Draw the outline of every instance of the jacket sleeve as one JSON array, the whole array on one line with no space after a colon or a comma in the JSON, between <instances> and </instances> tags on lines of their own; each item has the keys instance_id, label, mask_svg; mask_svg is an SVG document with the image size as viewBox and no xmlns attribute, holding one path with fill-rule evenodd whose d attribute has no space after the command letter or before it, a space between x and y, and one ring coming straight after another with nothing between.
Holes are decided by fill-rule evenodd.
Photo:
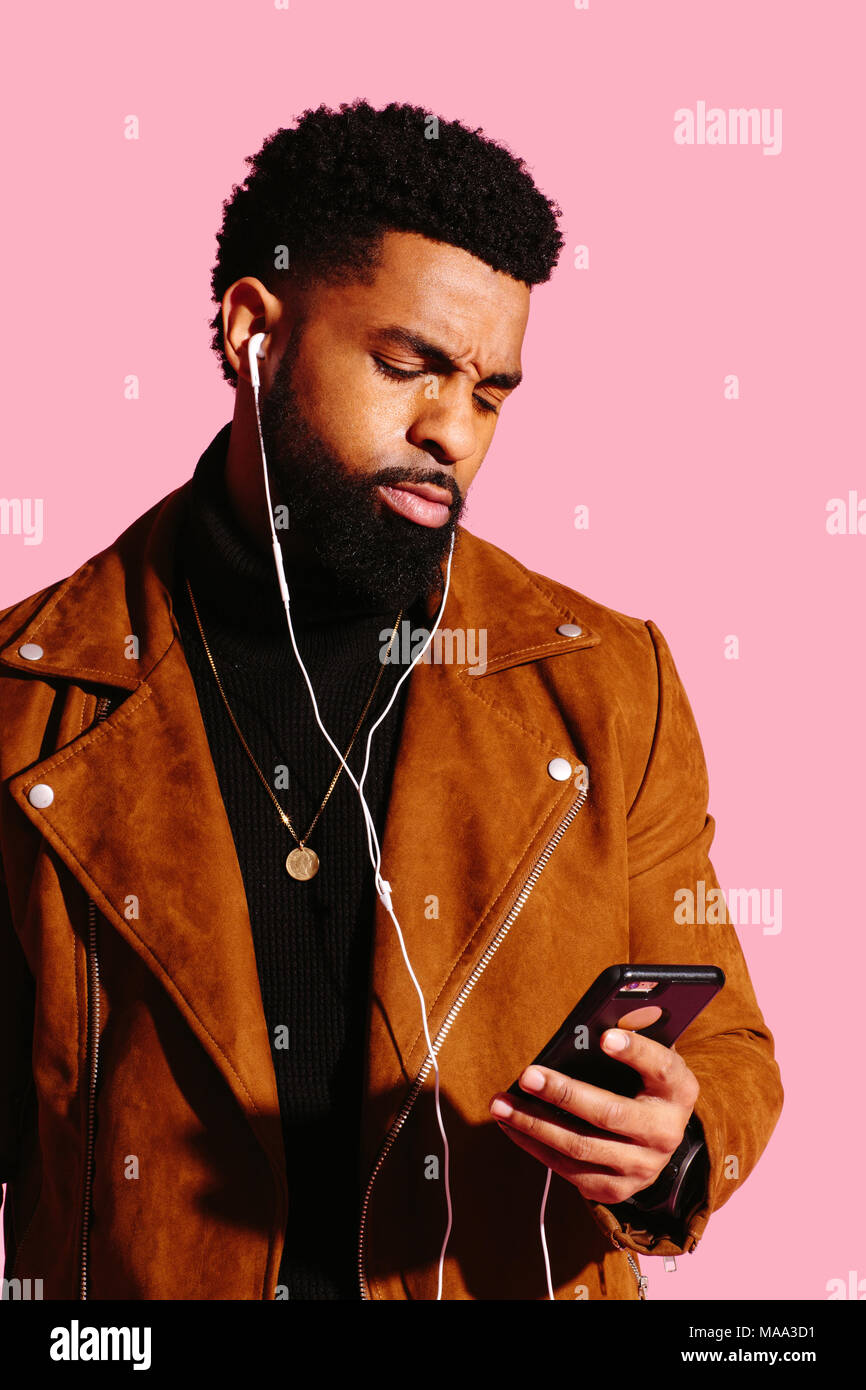
<instances>
[{"instance_id":1,"label":"jacket sleeve","mask_svg":"<svg viewBox=\"0 0 866 1390\"><path fill-rule=\"evenodd\" d=\"M680 1037L675 1048L695 1074L701 1090L693 1110L701 1125L710 1159L706 1200L688 1225L665 1230L632 1209L589 1203L595 1219L619 1246L645 1253L675 1255L695 1249L711 1214L725 1204L753 1170L782 1112L783 1091L772 1038L759 1008L734 926L729 921L724 898L711 896L720 887L709 857L716 822L707 812L709 787L705 760L694 717L665 639L651 621L646 623L654 648L658 674L658 706L653 743L643 779L628 815L630 957L632 962L718 965L727 977L723 988ZM717 921L688 920L714 917L712 903L718 904Z\"/></svg>"}]
</instances>

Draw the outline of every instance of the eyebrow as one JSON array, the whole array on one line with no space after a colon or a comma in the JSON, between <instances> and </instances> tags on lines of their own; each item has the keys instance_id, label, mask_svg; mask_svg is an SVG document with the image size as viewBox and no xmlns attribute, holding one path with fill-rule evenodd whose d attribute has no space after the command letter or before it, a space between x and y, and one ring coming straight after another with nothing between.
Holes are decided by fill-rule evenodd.
<instances>
[{"instance_id":1,"label":"eyebrow","mask_svg":"<svg viewBox=\"0 0 866 1390\"><path fill-rule=\"evenodd\" d=\"M453 358L441 347L428 341L421 336L400 325L395 324L373 329L373 336L385 340L397 346L405 348L419 355L451 369L461 370ZM489 375L478 382L479 386L486 385L507 390L515 389L522 382L523 374L519 370L515 372L495 373Z\"/></svg>"}]
</instances>

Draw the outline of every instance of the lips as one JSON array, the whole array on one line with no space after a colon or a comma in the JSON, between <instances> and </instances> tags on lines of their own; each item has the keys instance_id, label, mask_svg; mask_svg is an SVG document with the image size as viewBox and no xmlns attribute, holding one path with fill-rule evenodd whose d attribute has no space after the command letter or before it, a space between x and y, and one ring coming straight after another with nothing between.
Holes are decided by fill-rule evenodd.
<instances>
[{"instance_id":1,"label":"lips","mask_svg":"<svg viewBox=\"0 0 866 1390\"><path fill-rule=\"evenodd\" d=\"M403 483L393 486L379 485L377 490L385 504L395 513L424 526L437 527L444 525L449 518L453 499L450 492L444 488L431 483Z\"/></svg>"}]
</instances>

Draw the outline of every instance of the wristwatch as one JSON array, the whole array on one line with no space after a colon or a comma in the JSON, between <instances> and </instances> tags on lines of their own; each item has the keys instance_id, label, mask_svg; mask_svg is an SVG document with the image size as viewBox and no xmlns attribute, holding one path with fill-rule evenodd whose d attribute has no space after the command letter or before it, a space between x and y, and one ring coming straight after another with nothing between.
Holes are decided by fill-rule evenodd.
<instances>
[{"instance_id":1,"label":"wristwatch","mask_svg":"<svg viewBox=\"0 0 866 1390\"><path fill-rule=\"evenodd\" d=\"M709 1172L709 1157L700 1123L693 1114L688 1123L681 1143L653 1184L616 1205L627 1209L632 1208L642 1214L668 1218L687 1225L706 1198Z\"/></svg>"}]
</instances>

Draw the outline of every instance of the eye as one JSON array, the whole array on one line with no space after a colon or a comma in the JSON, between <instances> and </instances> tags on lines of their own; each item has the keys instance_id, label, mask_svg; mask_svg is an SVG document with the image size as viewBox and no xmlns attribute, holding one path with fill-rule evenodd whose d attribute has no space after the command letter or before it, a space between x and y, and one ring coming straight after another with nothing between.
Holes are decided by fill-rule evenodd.
<instances>
[{"instance_id":1,"label":"eye","mask_svg":"<svg viewBox=\"0 0 866 1390\"><path fill-rule=\"evenodd\" d=\"M412 380L432 374L419 370L412 371L396 368L372 354L375 369L388 378L394 380ZM488 401L481 397L473 395L473 404L481 413L498 415L498 408Z\"/></svg>"},{"instance_id":2,"label":"eye","mask_svg":"<svg viewBox=\"0 0 866 1390\"><path fill-rule=\"evenodd\" d=\"M382 374L392 378L404 380L415 378L426 374L421 371L411 371L395 368L386 363L377 357L373 356L373 360L376 367Z\"/></svg>"}]
</instances>

